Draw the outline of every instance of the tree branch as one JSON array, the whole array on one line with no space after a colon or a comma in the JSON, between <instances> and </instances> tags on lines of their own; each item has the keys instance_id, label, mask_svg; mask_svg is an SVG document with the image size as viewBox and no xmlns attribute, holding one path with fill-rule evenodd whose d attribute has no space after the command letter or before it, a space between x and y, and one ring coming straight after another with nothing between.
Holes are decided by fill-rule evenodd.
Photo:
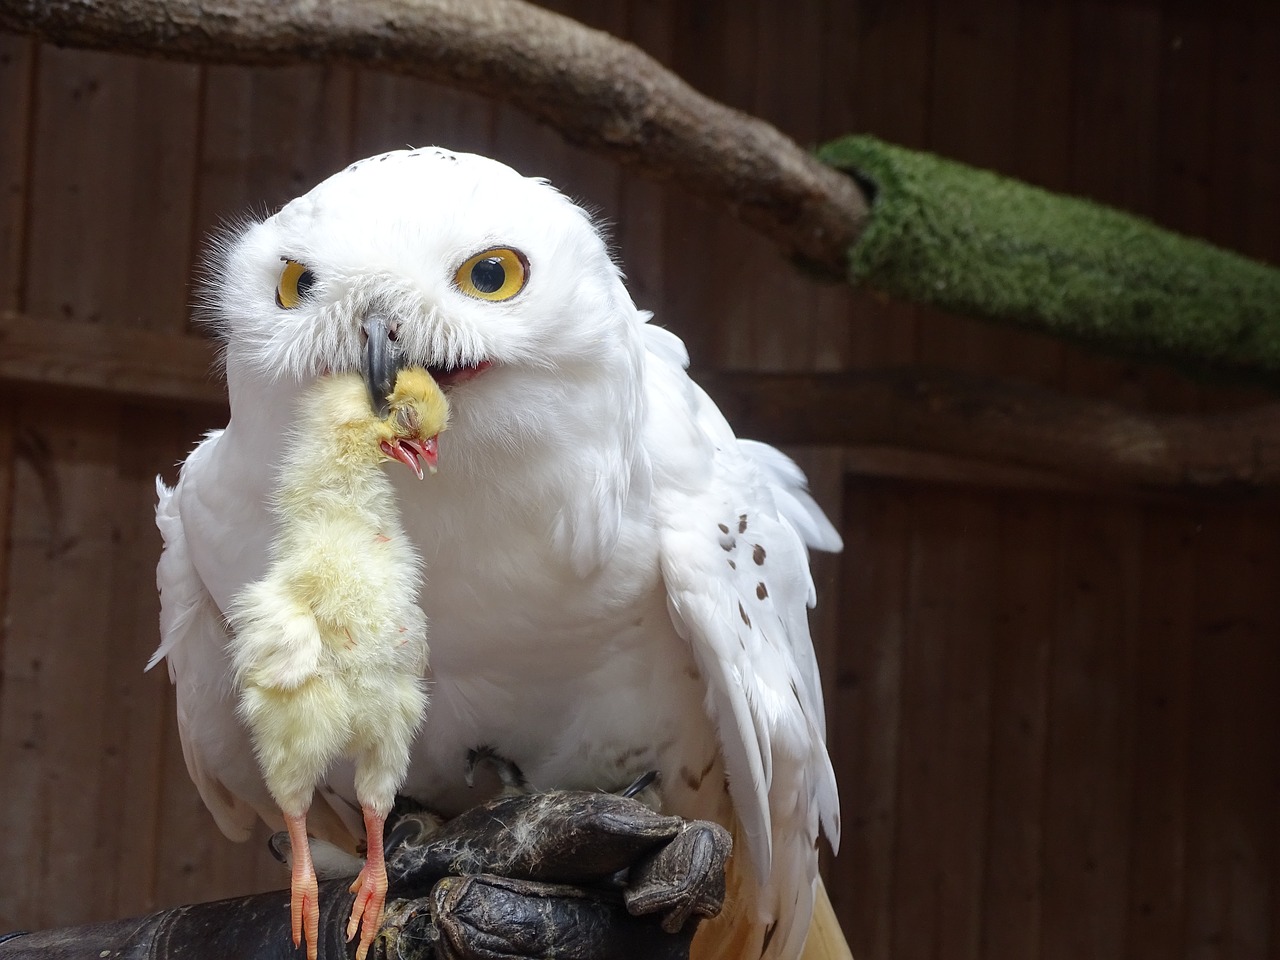
<instances>
[{"instance_id":1,"label":"tree branch","mask_svg":"<svg viewBox=\"0 0 1280 960\"><path fill-rule=\"evenodd\" d=\"M567 139L725 207L772 239L783 251L838 278L847 273L847 251L856 243L867 214L866 200L852 179L819 162L769 124L704 97L635 46L519 0L295 0L257 3L217 0L0 0L0 27L59 44L209 63L281 65L315 61L360 65L441 82L519 106L559 131Z\"/></svg>"}]
</instances>

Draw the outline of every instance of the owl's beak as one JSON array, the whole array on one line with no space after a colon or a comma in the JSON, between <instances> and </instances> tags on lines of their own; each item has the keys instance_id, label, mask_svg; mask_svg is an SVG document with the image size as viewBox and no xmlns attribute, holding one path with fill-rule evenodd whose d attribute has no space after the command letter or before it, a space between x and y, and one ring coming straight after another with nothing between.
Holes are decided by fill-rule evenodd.
<instances>
[{"instance_id":1,"label":"owl's beak","mask_svg":"<svg viewBox=\"0 0 1280 960\"><path fill-rule=\"evenodd\" d=\"M394 320L379 313L369 313L362 322L362 331L365 337L364 374L369 393L372 408L382 419L390 413L388 397L394 388L398 372L407 364L404 355L397 342L397 325Z\"/></svg>"}]
</instances>

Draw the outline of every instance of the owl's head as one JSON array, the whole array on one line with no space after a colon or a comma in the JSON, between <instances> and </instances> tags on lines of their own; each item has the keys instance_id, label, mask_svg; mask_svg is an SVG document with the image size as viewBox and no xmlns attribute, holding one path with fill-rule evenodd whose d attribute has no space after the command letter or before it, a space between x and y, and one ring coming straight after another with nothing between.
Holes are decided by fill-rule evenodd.
<instances>
[{"instance_id":1,"label":"owl's head","mask_svg":"<svg viewBox=\"0 0 1280 960\"><path fill-rule=\"evenodd\" d=\"M491 159L437 149L395 151L354 163L261 222L230 233L217 246L208 271L206 314L223 333L228 369L259 382L303 383L325 372L362 371L370 380L375 403L389 390L399 366L424 366L446 388L468 395L457 407L458 429L534 420L518 409L570 398L575 380L633 381L640 354L638 327L643 320L630 299L600 233L586 212L542 180L528 178Z\"/></svg>"},{"instance_id":2,"label":"owl's head","mask_svg":"<svg viewBox=\"0 0 1280 960\"><path fill-rule=\"evenodd\" d=\"M427 148L392 152L355 163L261 222L227 233L210 260L205 312L222 333L233 419L255 422L239 435L267 436L289 427L305 385L324 373L360 372L368 385L368 406L383 416L399 369L424 367L448 394L451 426L440 447L449 469L412 496L446 505L430 514L442 523L472 519L479 512L521 523L544 515L549 537L563 546L580 574L591 569L614 548L622 515L636 491L647 490L650 466L639 438L645 416L643 327L647 316L635 309L598 229L583 210L547 184L487 158ZM271 458L273 447L264 441L257 455Z\"/></svg>"}]
</instances>

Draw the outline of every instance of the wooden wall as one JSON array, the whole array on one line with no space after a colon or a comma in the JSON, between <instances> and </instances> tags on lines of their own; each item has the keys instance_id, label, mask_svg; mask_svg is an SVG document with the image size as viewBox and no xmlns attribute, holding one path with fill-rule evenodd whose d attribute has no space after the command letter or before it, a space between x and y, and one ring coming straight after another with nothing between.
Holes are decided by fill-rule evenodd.
<instances>
[{"instance_id":1,"label":"wooden wall","mask_svg":"<svg viewBox=\"0 0 1280 960\"><path fill-rule=\"evenodd\" d=\"M421 83L343 69L202 68L57 49L0 35L0 512L6 531L0 562L0 929L76 923L284 884L259 842L237 847L219 836L185 777L166 678L140 671L156 641L154 484L220 416L213 381L156 385L156 400L131 372L130 359L188 332L192 275L203 236L224 218L272 208L358 156L411 143L480 151L549 177L609 219L637 301L686 338L700 369L833 371L911 362L1015 378L1154 410L1197 412L1237 407L1257 397L1089 355L1063 345L811 283L738 223L573 149L510 108ZM818 558L823 599L815 619L829 697L832 747L843 789L844 845L830 869L830 889L858 958L1280 958L1280 496L1159 496L874 449L795 449L848 541L843 556ZM766 118L803 143L861 130L1119 206L1280 264L1279 8L1269 0L1201 4L1178 0L832 0L796 3L564 0L559 9L636 42L708 94ZM51 359L44 341L78 347Z\"/></svg>"}]
</instances>

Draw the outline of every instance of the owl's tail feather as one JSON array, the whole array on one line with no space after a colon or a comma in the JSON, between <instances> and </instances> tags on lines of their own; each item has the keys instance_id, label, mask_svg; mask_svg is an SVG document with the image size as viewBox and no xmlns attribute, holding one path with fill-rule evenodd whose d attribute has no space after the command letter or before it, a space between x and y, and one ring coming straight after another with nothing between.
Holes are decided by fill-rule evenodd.
<instances>
[{"instance_id":1,"label":"owl's tail feather","mask_svg":"<svg viewBox=\"0 0 1280 960\"><path fill-rule=\"evenodd\" d=\"M726 873L726 898L721 915L701 923L692 945L691 960L752 960L777 956L783 938L774 938L771 931L756 920L756 904L750 892L754 885L754 877L740 858L730 857ZM852 954L826 892L823 882L820 877L816 884L812 918L800 960L852 960Z\"/></svg>"},{"instance_id":2,"label":"owl's tail feather","mask_svg":"<svg viewBox=\"0 0 1280 960\"><path fill-rule=\"evenodd\" d=\"M852 960L852 954L826 892L824 883L820 879L817 886L813 915L801 960Z\"/></svg>"}]
</instances>

